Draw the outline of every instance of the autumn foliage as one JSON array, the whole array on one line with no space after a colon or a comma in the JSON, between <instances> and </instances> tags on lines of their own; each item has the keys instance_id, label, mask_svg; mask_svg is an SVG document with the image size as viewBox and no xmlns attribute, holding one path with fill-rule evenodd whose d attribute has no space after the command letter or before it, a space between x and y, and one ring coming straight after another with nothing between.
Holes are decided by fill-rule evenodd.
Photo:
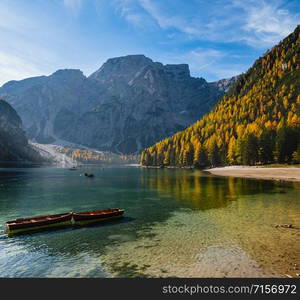
<instances>
[{"instance_id":1,"label":"autumn foliage","mask_svg":"<svg viewBox=\"0 0 300 300\"><path fill-rule=\"evenodd\" d=\"M275 163L300 163L300 25L295 31L257 60L251 68L244 74L240 75L236 83L218 103L213 110L193 125L171 137L167 138L144 150L141 156L141 163L145 165L162 166L191 166L200 167L235 164L245 164L249 165Z\"/></svg>"}]
</instances>

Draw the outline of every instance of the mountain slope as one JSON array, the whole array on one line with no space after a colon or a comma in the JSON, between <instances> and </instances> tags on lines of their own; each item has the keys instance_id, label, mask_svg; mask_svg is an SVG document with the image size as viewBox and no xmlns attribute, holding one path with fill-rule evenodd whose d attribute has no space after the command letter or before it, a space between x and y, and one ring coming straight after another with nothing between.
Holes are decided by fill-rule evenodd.
<instances>
[{"instance_id":1,"label":"mountain slope","mask_svg":"<svg viewBox=\"0 0 300 300\"><path fill-rule=\"evenodd\" d=\"M52 142L60 136L60 132L56 127L57 122L56 118L61 114L65 115L66 121L71 116L75 118L80 116L82 110L87 110L92 108L94 104L92 100L96 100L101 91L92 84L83 74L80 70L59 70L49 76L43 76L30 78L19 81L11 81L3 85L0 89L1 96L11 104L16 110L22 119L29 138L41 143L47 143Z\"/></svg>"},{"instance_id":2,"label":"mountain slope","mask_svg":"<svg viewBox=\"0 0 300 300\"><path fill-rule=\"evenodd\" d=\"M97 71L88 77L84 76L80 70L60 70L49 76L43 76L17 81L7 82L0 90L0 95L11 103L20 115L24 123L29 138L41 143L53 143L57 140L64 140L100 150L107 150L122 154L137 153L146 147L189 126L212 108L227 88L227 84L208 83L202 78L194 78L190 76L188 65L164 65L142 55L130 55L110 59Z\"/></svg>"},{"instance_id":3,"label":"mountain slope","mask_svg":"<svg viewBox=\"0 0 300 300\"><path fill-rule=\"evenodd\" d=\"M256 61L252 67L244 74L240 76L237 81L229 90L212 111L196 123L185 130L146 149L142 154L141 163L147 165L201 166L232 164L253 164L277 162L300 162L300 31L300 25L294 32Z\"/></svg>"},{"instance_id":4,"label":"mountain slope","mask_svg":"<svg viewBox=\"0 0 300 300\"><path fill-rule=\"evenodd\" d=\"M20 160L35 161L41 160L41 158L37 152L32 149L28 143L25 133L22 128L22 122L20 118L17 114L15 110L6 102L0 99L0 161Z\"/></svg>"}]
</instances>

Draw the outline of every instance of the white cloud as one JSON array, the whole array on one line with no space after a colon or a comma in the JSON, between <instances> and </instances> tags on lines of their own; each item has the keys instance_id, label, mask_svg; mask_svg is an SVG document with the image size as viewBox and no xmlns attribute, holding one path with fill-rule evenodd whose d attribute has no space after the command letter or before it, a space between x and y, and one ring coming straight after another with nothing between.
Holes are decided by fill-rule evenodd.
<instances>
[{"instance_id":1,"label":"white cloud","mask_svg":"<svg viewBox=\"0 0 300 300\"><path fill-rule=\"evenodd\" d=\"M112 5L116 11L118 11L121 16L130 23L140 28L149 27L153 26L153 22L147 13L146 13L140 9L139 2L135 0L113 0Z\"/></svg>"},{"instance_id":2,"label":"white cloud","mask_svg":"<svg viewBox=\"0 0 300 300\"><path fill-rule=\"evenodd\" d=\"M178 30L188 35L193 36L199 36L202 34L202 30L198 27L194 20L191 19L184 15L180 15L181 12L179 10L179 14L172 14L170 9L170 13L166 13L166 10L162 10L156 2L151 0L130 0L130 6L134 2L140 6L147 15L149 19L150 16L161 29L168 29L173 28ZM149 22L143 24L146 25L151 23ZM146 20L145 16L143 19ZM128 1L127 4L128 6Z\"/></svg>"},{"instance_id":3,"label":"white cloud","mask_svg":"<svg viewBox=\"0 0 300 300\"><path fill-rule=\"evenodd\" d=\"M201 1L190 2L194 9L188 13L182 12L179 6L180 2L173 0L172 6L162 6L168 2L149 0L116 0L120 8L122 6L121 15L129 22L146 26L154 24L146 21L145 13L154 20L157 26L164 30L174 29L184 34L186 39L205 40L223 42L243 42L256 48L265 48L275 44L294 30L298 23L300 18L300 14L286 9L283 0L277 0L268 1L260 0L235 0L206 2L205 7Z\"/></svg>"},{"instance_id":4,"label":"white cloud","mask_svg":"<svg viewBox=\"0 0 300 300\"><path fill-rule=\"evenodd\" d=\"M63 0L63 2L64 6L72 12L72 14L77 15L78 15L79 12L82 6L83 2L83 0Z\"/></svg>"},{"instance_id":5,"label":"white cloud","mask_svg":"<svg viewBox=\"0 0 300 300\"><path fill-rule=\"evenodd\" d=\"M183 59L185 59L195 71L201 71L205 70L210 66L214 64L220 59L226 57L226 53L213 49L196 49L191 51L190 51L186 54L183 55Z\"/></svg>"},{"instance_id":6,"label":"white cloud","mask_svg":"<svg viewBox=\"0 0 300 300\"><path fill-rule=\"evenodd\" d=\"M258 1L254 0L246 2L239 0L234 2L237 7L241 7L245 12L245 21L243 28L246 33L243 39L251 45L255 47L260 47L271 46L275 44L294 30L298 23L300 18L300 14L294 13L294 14L285 9L280 8L282 4L282 1ZM249 36L246 36L248 32Z\"/></svg>"},{"instance_id":7,"label":"white cloud","mask_svg":"<svg viewBox=\"0 0 300 300\"><path fill-rule=\"evenodd\" d=\"M258 49L266 49L275 44L294 29L300 19L299 6L293 10L291 5L287 5L288 1L282 0L216 0L212 1L202 0L113 0L109 3L103 0L68 0L36 1L37 5L28 6L26 1L0 0L0 39L1 43L0 56L0 82L43 74L48 74L58 68L65 67L80 67L92 71L96 60L107 58L113 56L125 55L131 52L147 52L152 57L153 52L160 51L156 58L161 61L173 63L189 63L193 75L200 74L214 78L228 77L244 71L247 67L243 61L248 61L249 57L245 59L234 58L233 54L219 50L227 43L243 43ZM74 17L80 13L86 3L98 12L99 19L109 25L119 26L118 22L112 25L114 20L106 20L102 14L116 12L137 30L138 35L119 37L115 30L111 32L109 26L99 27L99 36L90 38L88 33L85 37L77 26L89 33L89 23ZM118 49L112 46L114 39L125 42ZM149 41L153 42L153 47L146 48ZM255 56L258 51L251 49ZM205 45L200 48L194 45ZM192 47L196 49L186 51ZM96 21L91 18L91 23ZM140 44L138 38L142 39Z\"/></svg>"}]
</instances>

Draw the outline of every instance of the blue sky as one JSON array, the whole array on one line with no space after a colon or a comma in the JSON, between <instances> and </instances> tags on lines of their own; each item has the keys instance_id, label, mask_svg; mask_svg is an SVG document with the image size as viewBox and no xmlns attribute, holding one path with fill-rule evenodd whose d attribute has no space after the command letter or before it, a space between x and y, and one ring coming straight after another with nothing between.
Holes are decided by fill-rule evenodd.
<instances>
[{"instance_id":1,"label":"blue sky","mask_svg":"<svg viewBox=\"0 0 300 300\"><path fill-rule=\"evenodd\" d=\"M260 56L293 30L300 21L300 0L280 0L170 0L7 0L0 0L0 85L10 80L15 80L38 75L48 75L61 68L72 68L81 69L87 76L99 68L108 58L132 54L144 54L154 60L164 63L189 63L192 76L202 77L211 81L236 75L247 70L256 58Z\"/></svg>"}]
</instances>

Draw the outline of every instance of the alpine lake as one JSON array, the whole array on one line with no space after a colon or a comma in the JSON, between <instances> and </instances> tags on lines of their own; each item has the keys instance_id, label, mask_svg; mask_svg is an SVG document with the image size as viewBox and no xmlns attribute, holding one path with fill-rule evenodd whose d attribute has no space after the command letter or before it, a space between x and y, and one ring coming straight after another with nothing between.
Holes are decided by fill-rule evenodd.
<instances>
[{"instance_id":1,"label":"alpine lake","mask_svg":"<svg viewBox=\"0 0 300 300\"><path fill-rule=\"evenodd\" d=\"M83 167L72 172L68 169L32 166L2 165L0 171L0 277L279 277L296 276L300 271L300 229L275 227L279 224L293 224L299 226L300 216L300 183L213 176L206 172L198 170L176 169L149 169L134 167ZM4 222L18 218L75 211L84 211L103 208L125 208L125 215L122 219L86 227L61 229L8 237L4 230ZM81 175L85 172L93 173L95 178L87 178Z\"/></svg>"}]
</instances>

